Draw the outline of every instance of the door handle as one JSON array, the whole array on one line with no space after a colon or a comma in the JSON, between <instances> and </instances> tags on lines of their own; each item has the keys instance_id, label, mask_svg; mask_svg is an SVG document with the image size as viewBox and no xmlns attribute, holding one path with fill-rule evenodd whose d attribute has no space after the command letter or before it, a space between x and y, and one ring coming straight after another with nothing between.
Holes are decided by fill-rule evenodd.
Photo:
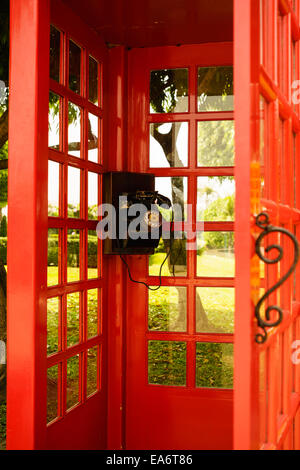
<instances>
[{"instance_id":1,"label":"door handle","mask_svg":"<svg viewBox=\"0 0 300 470\"><path fill-rule=\"evenodd\" d=\"M271 305L266 308L264 317L263 319L260 312L261 307L265 300L289 278L296 268L299 258L299 244L295 236L291 232L284 228L274 226L270 224L269 216L267 212L262 212L256 216L256 225L263 230L258 237L255 243L255 252L262 261L267 264L275 264L281 261L284 255L284 251L282 246L278 244L271 244L264 248L264 252L268 253L272 250L277 250L277 257L270 259L265 256L262 251L262 243L265 237L272 233L281 233L289 237L293 243L294 247L294 259L289 269L272 287L268 289L258 302L255 308L255 315L258 327L264 332L262 333L257 333L255 337L255 341L260 344L264 343L267 339L267 328L278 326L281 322L283 318L283 310L277 305ZM271 320L270 314L272 310L277 312L277 319Z\"/></svg>"}]
</instances>

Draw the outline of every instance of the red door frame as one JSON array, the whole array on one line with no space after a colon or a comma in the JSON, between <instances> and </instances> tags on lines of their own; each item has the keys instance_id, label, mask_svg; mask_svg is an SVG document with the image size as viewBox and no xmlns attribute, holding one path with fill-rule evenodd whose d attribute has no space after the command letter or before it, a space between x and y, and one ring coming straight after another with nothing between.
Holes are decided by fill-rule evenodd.
<instances>
[{"instance_id":1,"label":"red door frame","mask_svg":"<svg viewBox=\"0 0 300 470\"><path fill-rule=\"evenodd\" d=\"M235 1L234 6L234 53L235 90L236 162L236 197L239 202L236 207L236 312L243 312L243 315L236 314L235 325L234 406L234 444L236 449L250 449L257 438L257 432L252 430L253 416L253 403L256 399L253 394L257 388L257 371L255 367L257 363L256 353L253 342L254 336L253 307L251 300L251 258L253 254L253 242L251 236L251 213L250 202L251 198L250 175L250 166L257 143L254 139L254 126L252 122L254 87L250 84L258 82L258 78L252 75L256 70L257 57L254 53L258 43L255 35L259 32L253 30L259 26L254 20L253 5L258 2L248 2Z\"/></svg>"},{"instance_id":2,"label":"red door frame","mask_svg":"<svg viewBox=\"0 0 300 470\"><path fill-rule=\"evenodd\" d=\"M126 412L125 408L126 352L126 296L127 274L119 256L112 256L104 255L105 264L107 268L107 278L113 280L114 295L110 295L107 315L109 351L107 368L109 372L108 379L107 424L107 449L125 449L125 418ZM109 171L127 171L127 154L126 149L127 133L127 50L122 45L110 49L108 53L108 73L110 78L108 91L109 125Z\"/></svg>"},{"instance_id":3,"label":"red door frame","mask_svg":"<svg viewBox=\"0 0 300 470\"><path fill-rule=\"evenodd\" d=\"M197 334L195 327L195 314L188 314L188 329L185 334L175 333L149 332L147 319L148 311L147 291L145 287L127 282L127 304L126 337L127 359L126 390L126 445L128 449L163 448L232 449L233 390L200 389L195 387L195 341L233 342L233 335L215 335ZM201 223L195 223L195 197L197 185L197 176L206 175L233 175L233 168L197 168L196 155L196 121L203 119L233 119L233 112L207 113L196 113L196 66L232 65L232 43L218 43L189 46L133 49L128 52L128 94L129 100L128 117L128 161L130 171L146 171L153 172L158 176L189 176L188 202L193 204L194 213L192 230L204 230ZM169 168L159 169L149 168L149 122L172 122L190 120L189 167L174 169ZM148 385L146 343L152 339L187 341L187 387L175 387ZM149 90L150 70L179 68L177 67L190 67L189 80L189 113L180 113L169 115L149 114ZM188 277L182 278L163 277L162 286L185 286L187 290L188 311L193 312L195 308L194 293L195 286L207 286L234 287L234 279L218 278L208 279L196 277L194 256L190 251L188 265ZM148 261L146 257L128 257L133 277L154 286L159 284L158 277L148 277ZM233 230L233 222L208 223L205 230Z\"/></svg>"},{"instance_id":4,"label":"red door frame","mask_svg":"<svg viewBox=\"0 0 300 470\"><path fill-rule=\"evenodd\" d=\"M62 349L56 354L47 357L47 299L56 296L63 298L67 293L79 291L83 303L86 289L102 287L104 292L103 306L107 305L105 283L106 273L103 265L103 277L96 280L88 280L86 276L87 263L86 252L82 244L81 282L72 285L66 281L66 251L61 264L60 286L47 287L47 249L48 227L56 227L66 232L67 228L95 229L97 221L89 222L87 212L87 170L102 174L106 167L87 161L86 146L83 160L67 155L66 129L68 122L66 111L63 127L63 143L60 151L48 150L49 64L49 53L50 21L82 46L83 56L86 60L82 70L87 69L88 55L85 47L101 63L105 63L107 49L97 35L93 32L68 8L58 0L34 0L25 3L19 0L11 2L10 95L9 201L8 256L8 330L7 449L37 449L54 448L71 449L106 448L106 406L107 402L106 357L106 309L102 311L102 333L89 340L86 334L86 307L81 302L80 343L68 349L65 341L66 323L60 330ZM66 220L66 195L62 198L64 211L58 218L48 217L48 157L66 167L65 176L68 163L82 169L81 220ZM89 104L87 98L88 80L82 80L82 96L77 96L66 86L68 59L61 61L64 67L60 84L50 79L50 88L65 99L70 99L83 109L86 117L87 109L103 118L105 113ZM69 412L65 412L66 380L66 360L79 354L80 368L79 377L83 377L79 387L80 404ZM96 394L87 399L85 382L87 349L101 343L101 378L98 382L100 389ZM59 371L63 371L58 383L58 419L46 427L47 403L47 368L60 363ZM104 118L103 136L106 142L106 122ZM66 176L60 182L66 190ZM20 220L23 230L15 230ZM87 132L82 128L82 136L86 138ZM106 110L106 98L102 106Z\"/></svg>"},{"instance_id":5,"label":"red door frame","mask_svg":"<svg viewBox=\"0 0 300 470\"><path fill-rule=\"evenodd\" d=\"M62 316L62 350L48 357L48 368L59 363L63 369L61 377L62 393L61 419L47 426L47 448L97 449L106 447L106 439L107 417L106 413L107 399L107 314L106 266L103 262L101 243L98 243L98 276L91 280L88 275L88 231L96 231L97 221L88 219L88 174L98 174L98 204L102 199L102 179L101 174L107 170L107 121L106 116L107 100L104 91L107 87L107 50L102 40L67 7L63 3L52 0L51 7L51 23L62 31L64 44L60 83L50 79L50 89L62 97L63 105L62 144L60 152L49 149L49 159L60 164L63 177L62 187L63 199L61 217L49 217L49 227L58 228L65 236L61 249L62 255L62 282L60 286L48 288L48 297L55 295L61 296L63 309ZM80 340L78 345L68 348L65 333L67 327L66 302L67 294L79 291L80 299ZM79 281L72 284L67 278L67 242L66 237L68 229L81 229L80 255L81 259L80 267L81 273ZM67 131L68 133L67 102L75 103L81 110L81 158L68 155ZM69 358L77 355L80 359L79 378L80 404L70 411L66 411L66 364ZM80 199L81 211L79 221L67 215L67 171L69 166L80 169L81 177ZM81 88L80 97L68 88L68 55L69 39L75 41L81 48ZM87 384L88 348L97 348L98 364L98 391L90 397L87 396ZM91 339L88 335L88 310L87 297L90 289L98 289L98 334ZM99 156L98 163L88 160L88 113L92 113L98 120L98 148ZM90 55L98 61L98 105L91 104L88 95L89 89L88 66ZM96 421L95 416L100 417Z\"/></svg>"},{"instance_id":6,"label":"red door frame","mask_svg":"<svg viewBox=\"0 0 300 470\"><path fill-rule=\"evenodd\" d=\"M299 265L294 280L290 278L270 299L270 305L279 304L283 309L283 321L279 326L268 331L268 340L260 346L254 340L257 329L254 313L254 306L260 297L260 289L270 288L288 270L293 258L292 247L282 238L278 239L285 253L278 273L277 265L265 270L263 279L259 282L260 270L257 257L254 253L254 242L258 233L253 217L263 210L268 211L272 224L285 227L296 235L299 241L299 218L297 208L299 204L299 166L297 157L299 152L299 105L294 106L291 100L292 82L299 77L299 2L288 2L284 0L244 1L234 0L234 35L236 151L236 195L238 203L236 209L236 300L235 345L234 449L300 449L300 420L299 365L292 362L293 341L299 339Z\"/></svg>"},{"instance_id":7,"label":"red door frame","mask_svg":"<svg viewBox=\"0 0 300 470\"><path fill-rule=\"evenodd\" d=\"M10 75L9 158L8 203L9 207L8 242L8 274L7 285L8 295L7 318L8 341L7 356L7 448L12 449L30 449L42 447L45 441L46 428L42 419L46 414L46 387L40 384L46 384L46 355L40 352L46 350L46 336L38 333L46 330L46 301L45 290L47 283L46 273L47 259L47 193L45 189L47 185L47 138L49 71L49 36L50 4L49 0L33 0L25 3L21 0L11 1L10 28L11 41L10 56Z\"/></svg>"}]
</instances>

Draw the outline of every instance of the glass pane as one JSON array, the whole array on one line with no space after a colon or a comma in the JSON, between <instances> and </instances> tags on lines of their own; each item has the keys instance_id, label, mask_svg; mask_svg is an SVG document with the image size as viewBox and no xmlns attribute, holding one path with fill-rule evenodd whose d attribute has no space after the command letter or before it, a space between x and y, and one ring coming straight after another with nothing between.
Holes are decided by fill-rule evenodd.
<instances>
[{"instance_id":1,"label":"glass pane","mask_svg":"<svg viewBox=\"0 0 300 470\"><path fill-rule=\"evenodd\" d=\"M161 168L166 167L186 167L188 164L188 122L179 122L177 123L154 123L150 124L150 167L157 167Z\"/></svg>"},{"instance_id":2,"label":"glass pane","mask_svg":"<svg viewBox=\"0 0 300 470\"><path fill-rule=\"evenodd\" d=\"M163 265L161 272L161 276L186 277L187 273L187 255L186 244L187 242L185 233L177 232L178 239L172 239L171 244L171 253L166 261ZM155 250L154 254L149 256L149 275L154 276L158 276L160 273L160 268L165 259L170 247L170 240L161 238L158 246Z\"/></svg>"},{"instance_id":3,"label":"glass pane","mask_svg":"<svg viewBox=\"0 0 300 470\"><path fill-rule=\"evenodd\" d=\"M68 217L76 218L80 218L80 200L81 178L81 173L80 169L68 165Z\"/></svg>"},{"instance_id":4,"label":"glass pane","mask_svg":"<svg viewBox=\"0 0 300 470\"><path fill-rule=\"evenodd\" d=\"M155 190L161 194L169 198L173 204L174 216L174 221L183 221L186 217L187 191L187 177L176 176L174 177L155 177ZM164 218L171 220L171 213Z\"/></svg>"},{"instance_id":5,"label":"glass pane","mask_svg":"<svg viewBox=\"0 0 300 470\"><path fill-rule=\"evenodd\" d=\"M81 48L74 43L71 39L69 42L69 88L76 93L80 93L81 69Z\"/></svg>"},{"instance_id":6,"label":"glass pane","mask_svg":"<svg viewBox=\"0 0 300 470\"><path fill-rule=\"evenodd\" d=\"M60 344L59 337L60 312L60 297L55 297L47 300L47 355L58 352Z\"/></svg>"},{"instance_id":7,"label":"glass pane","mask_svg":"<svg viewBox=\"0 0 300 470\"><path fill-rule=\"evenodd\" d=\"M98 213L98 193L99 187L98 189L99 176L98 174L90 172L88 172L88 219L97 219L98 217L97 213Z\"/></svg>"},{"instance_id":8,"label":"glass pane","mask_svg":"<svg viewBox=\"0 0 300 470\"><path fill-rule=\"evenodd\" d=\"M73 103L69 102L68 107L68 153L76 157L80 158L81 154L81 108Z\"/></svg>"},{"instance_id":9,"label":"glass pane","mask_svg":"<svg viewBox=\"0 0 300 470\"><path fill-rule=\"evenodd\" d=\"M47 423L52 421L59 416L58 405L59 376L58 375L59 371L59 367L60 366L56 365L52 367L47 369Z\"/></svg>"},{"instance_id":10,"label":"glass pane","mask_svg":"<svg viewBox=\"0 0 300 470\"><path fill-rule=\"evenodd\" d=\"M97 234L95 230L89 230L88 233L88 279L94 279L99 277L98 268L98 252L99 240L97 236Z\"/></svg>"},{"instance_id":11,"label":"glass pane","mask_svg":"<svg viewBox=\"0 0 300 470\"><path fill-rule=\"evenodd\" d=\"M163 113L188 112L188 69L183 68L179 69L167 69L151 71L150 84L150 113Z\"/></svg>"},{"instance_id":12,"label":"glass pane","mask_svg":"<svg viewBox=\"0 0 300 470\"><path fill-rule=\"evenodd\" d=\"M60 31L58 31L55 27L51 25L50 28L50 78L58 82L60 81Z\"/></svg>"},{"instance_id":13,"label":"glass pane","mask_svg":"<svg viewBox=\"0 0 300 470\"><path fill-rule=\"evenodd\" d=\"M88 113L88 121L89 119L88 126L88 160L97 163L99 162L99 118L94 115L90 113Z\"/></svg>"},{"instance_id":14,"label":"glass pane","mask_svg":"<svg viewBox=\"0 0 300 470\"><path fill-rule=\"evenodd\" d=\"M67 410L79 403L80 398L79 397L79 355L70 358L67 362Z\"/></svg>"},{"instance_id":15,"label":"glass pane","mask_svg":"<svg viewBox=\"0 0 300 470\"><path fill-rule=\"evenodd\" d=\"M204 277L234 277L235 273L234 237L234 232L217 232L202 232L197 235L197 276Z\"/></svg>"},{"instance_id":16,"label":"glass pane","mask_svg":"<svg viewBox=\"0 0 300 470\"><path fill-rule=\"evenodd\" d=\"M234 166L234 121L202 121L198 123L198 138L197 142L198 148L198 166L209 167L219 167Z\"/></svg>"},{"instance_id":17,"label":"glass pane","mask_svg":"<svg viewBox=\"0 0 300 470\"><path fill-rule=\"evenodd\" d=\"M91 289L87 291L87 337L90 338L98 335L98 311L99 309L98 304L99 306L98 299L98 289Z\"/></svg>"},{"instance_id":18,"label":"glass pane","mask_svg":"<svg viewBox=\"0 0 300 470\"><path fill-rule=\"evenodd\" d=\"M60 96L50 91L49 94L49 103L48 126L48 144L49 148L56 150L60 150L60 120L61 104L61 100Z\"/></svg>"},{"instance_id":19,"label":"glass pane","mask_svg":"<svg viewBox=\"0 0 300 470\"><path fill-rule=\"evenodd\" d=\"M233 344L228 343L197 343L196 348L196 387L215 388L225 388L229 389L233 388Z\"/></svg>"},{"instance_id":20,"label":"glass pane","mask_svg":"<svg viewBox=\"0 0 300 470\"><path fill-rule=\"evenodd\" d=\"M286 165L287 167L286 156L286 143L285 134L286 136L285 127L285 121L280 118L279 121L279 135L278 142L279 148L278 155L278 159L280 167L279 172L280 170L280 179L279 177L280 185L280 189L279 200L283 203L288 203L288 198L286 192L287 170Z\"/></svg>"},{"instance_id":21,"label":"glass pane","mask_svg":"<svg viewBox=\"0 0 300 470\"><path fill-rule=\"evenodd\" d=\"M60 185L60 164L56 162L49 160L48 165L48 216L52 216L52 217L60 215L59 201Z\"/></svg>"},{"instance_id":22,"label":"glass pane","mask_svg":"<svg viewBox=\"0 0 300 470\"><path fill-rule=\"evenodd\" d=\"M81 256L80 251L81 239L81 230L69 229L67 233L67 282L75 282L80 280L80 274Z\"/></svg>"},{"instance_id":23,"label":"glass pane","mask_svg":"<svg viewBox=\"0 0 300 470\"><path fill-rule=\"evenodd\" d=\"M285 58L286 54L285 39L286 35L285 18L280 11L278 11L277 32L277 59L278 79L279 85L282 90L284 89L285 79Z\"/></svg>"},{"instance_id":24,"label":"glass pane","mask_svg":"<svg viewBox=\"0 0 300 470\"><path fill-rule=\"evenodd\" d=\"M200 333L233 333L234 329L234 288L198 287L200 288L196 288L196 331Z\"/></svg>"},{"instance_id":25,"label":"glass pane","mask_svg":"<svg viewBox=\"0 0 300 470\"><path fill-rule=\"evenodd\" d=\"M74 345L79 342L79 334L80 312L80 292L76 292L67 295L67 346L69 347Z\"/></svg>"},{"instance_id":26,"label":"glass pane","mask_svg":"<svg viewBox=\"0 0 300 470\"><path fill-rule=\"evenodd\" d=\"M198 177L197 190L197 219L207 221L234 221L235 184L234 177L224 176L220 177L216 176L217 177Z\"/></svg>"},{"instance_id":27,"label":"glass pane","mask_svg":"<svg viewBox=\"0 0 300 470\"><path fill-rule=\"evenodd\" d=\"M89 99L93 104L97 105L99 104L98 89L98 63L95 59L90 56L89 57Z\"/></svg>"},{"instance_id":28,"label":"glass pane","mask_svg":"<svg viewBox=\"0 0 300 470\"><path fill-rule=\"evenodd\" d=\"M182 386L186 385L186 342L160 341L148 341L148 383L151 384L175 386Z\"/></svg>"},{"instance_id":29,"label":"glass pane","mask_svg":"<svg viewBox=\"0 0 300 470\"><path fill-rule=\"evenodd\" d=\"M58 285L60 280L59 278L60 262L60 233L59 229L55 229L51 228L52 229L48 229L48 257L47 278L47 282L48 286Z\"/></svg>"},{"instance_id":30,"label":"glass pane","mask_svg":"<svg viewBox=\"0 0 300 470\"><path fill-rule=\"evenodd\" d=\"M296 43L297 42L292 41L292 75L291 80L292 78L292 83L296 80L296 76L297 72L296 68L297 66L296 49L297 48ZM295 110L295 105L294 108Z\"/></svg>"},{"instance_id":31,"label":"glass pane","mask_svg":"<svg viewBox=\"0 0 300 470\"><path fill-rule=\"evenodd\" d=\"M198 68L198 111L231 111L234 109L233 86L233 66L216 66L214 67L202 67Z\"/></svg>"},{"instance_id":32,"label":"glass pane","mask_svg":"<svg viewBox=\"0 0 300 470\"><path fill-rule=\"evenodd\" d=\"M187 302L186 287L162 287L156 291L149 291L148 320L148 329L154 331L186 331L187 325Z\"/></svg>"},{"instance_id":33,"label":"glass pane","mask_svg":"<svg viewBox=\"0 0 300 470\"><path fill-rule=\"evenodd\" d=\"M97 391L98 389L98 346L97 346L87 350L87 387L86 389L87 391L87 397L91 395Z\"/></svg>"}]
</instances>

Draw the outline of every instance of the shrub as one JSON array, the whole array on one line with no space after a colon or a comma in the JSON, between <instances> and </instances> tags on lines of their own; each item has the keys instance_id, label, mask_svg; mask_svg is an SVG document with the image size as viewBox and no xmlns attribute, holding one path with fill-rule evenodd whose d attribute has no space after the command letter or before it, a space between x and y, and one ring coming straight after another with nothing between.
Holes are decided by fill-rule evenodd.
<instances>
[{"instance_id":1,"label":"shrub","mask_svg":"<svg viewBox=\"0 0 300 470\"><path fill-rule=\"evenodd\" d=\"M78 233L68 238L68 267L78 267L79 263L79 257L80 239ZM48 265L54 266L58 265L58 234L51 234L48 239ZM88 240L88 268L97 268L97 259L98 239L96 235L94 236L89 235Z\"/></svg>"},{"instance_id":2,"label":"shrub","mask_svg":"<svg viewBox=\"0 0 300 470\"><path fill-rule=\"evenodd\" d=\"M68 265L74 267L78 266L79 254L79 248L80 244L79 239L79 235L75 235L70 239L69 237L68 244ZM54 266L58 265L58 234L52 234L48 239L48 265ZM88 236L88 268L97 268L97 258L98 240L97 236ZM3 264L7 265L7 237L0 237L0 260Z\"/></svg>"}]
</instances>

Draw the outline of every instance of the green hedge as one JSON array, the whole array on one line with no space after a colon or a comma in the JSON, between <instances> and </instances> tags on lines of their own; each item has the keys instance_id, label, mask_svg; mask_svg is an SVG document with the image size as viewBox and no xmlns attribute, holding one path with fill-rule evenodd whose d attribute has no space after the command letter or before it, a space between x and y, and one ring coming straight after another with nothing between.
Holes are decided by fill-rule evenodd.
<instances>
[{"instance_id":1,"label":"green hedge","mask_svg":"<svg viewBox=\"0 0 300 470\"><path fill-rule=\"evenodd\" d=\"M74 235L68 239L68 266L75 267L79 265L79 235ZM52 234L48 239L48 265L54 266L58 265L58 234ZM88 268L97 268L97 252L98 240L97 236L89 236L88 241ZM7 237L0 237L0 259L6 266L7 262Z\"/></svg>"},{"instance_id":2,"label":"green hedge","mask_svg":"<svg viewBox=\"0 0 300 470\"><path fill-rule=\"evenodd\" d=\"M68 258L68 266L73 267L79 267L79 250L80 244L79 235L77 234L68 238L68 248L67 252ZM57 266L58 262L58 234L52 234L48 239L48 265ZM97 256L98 240L97 236L93 236L89 235L88 240L88 268L97 268Z\"/></svg>"}]
</instances>

